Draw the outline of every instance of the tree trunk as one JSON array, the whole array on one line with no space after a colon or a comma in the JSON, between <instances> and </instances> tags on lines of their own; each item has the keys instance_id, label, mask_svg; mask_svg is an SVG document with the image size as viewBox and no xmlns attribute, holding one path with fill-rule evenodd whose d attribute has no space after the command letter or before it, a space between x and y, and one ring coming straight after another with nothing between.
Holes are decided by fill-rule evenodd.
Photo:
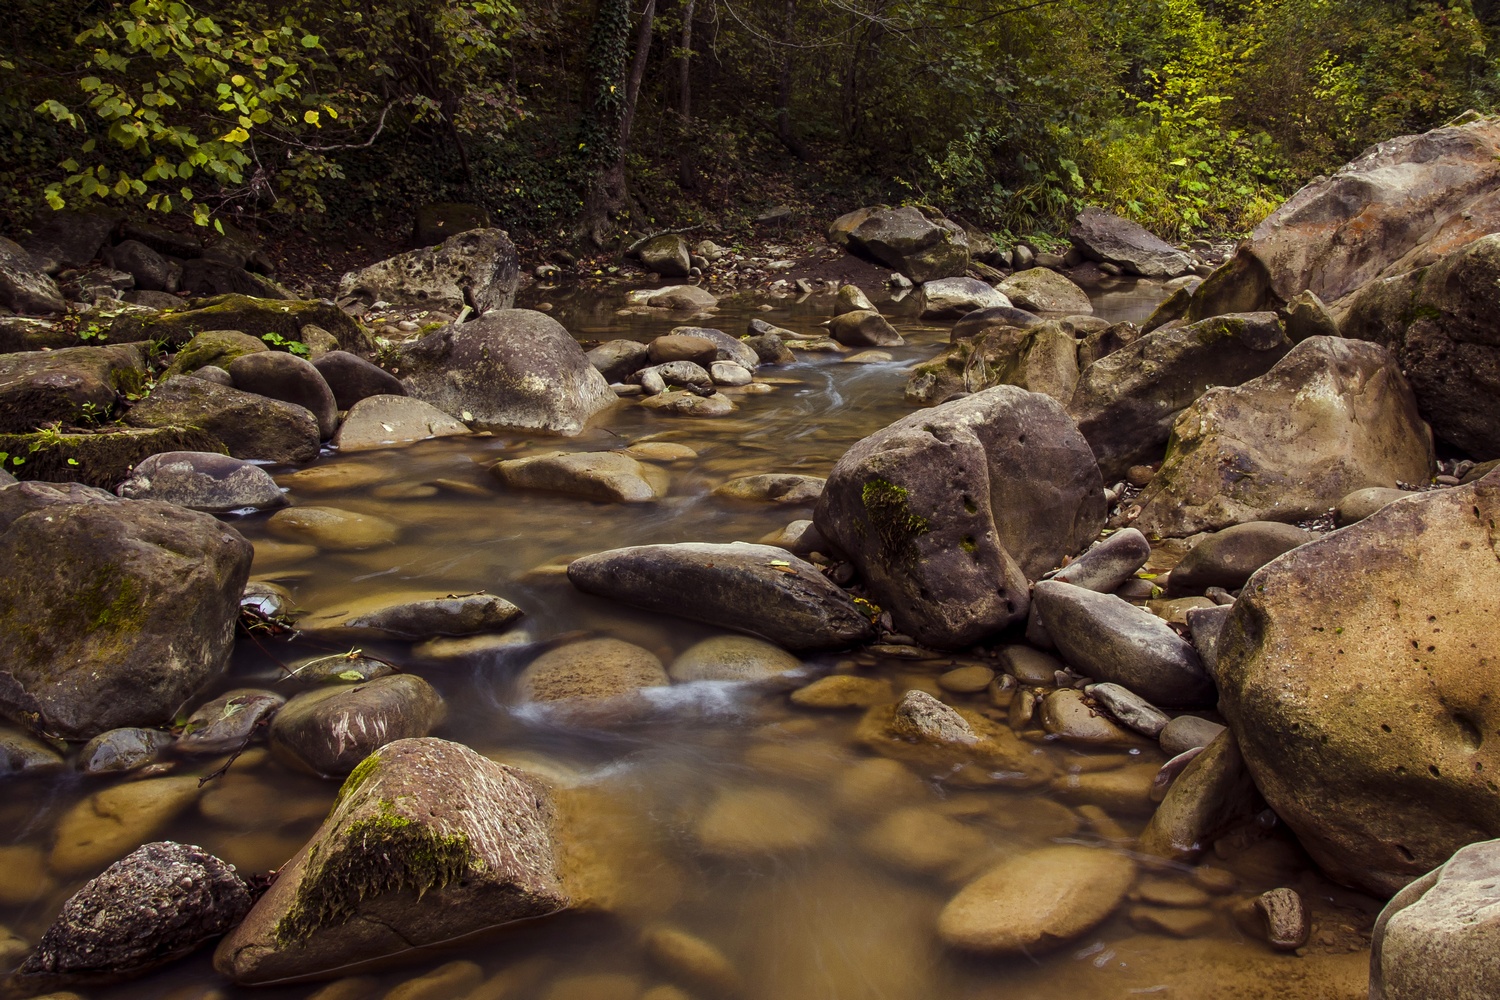
<instances>
[{"instance_id":1,"label":"tree trunk","mask_svg":"<svg viewBox=\"0 0 1500 1000\"><path fill-rule=\"evenodd\" d=\"M635 51L627 83L620 133L621 159L628 152L635 114L653 36L656 0L646 0L637 37Z\"/></svg>"},{"instance_id":2,"label":"tree trunk","mask_svg":"<svg viewBox=\"0 0 1500 1000\"><path fill-rule=\"evenodd\" d=\"M795 0L787 0L782 35L783 44L776 109L777 115L777 136L780 142L800 160L807 161L810 157L809 149L794 135L791 122L791 99L793 86L792 45L796 7Z\"/></svg>"},{"instance_id":3,"label":"tree trunk","mask_svg":"<svg viewBox=\"0 0 1500 1000\"><path fill-rule=\"evenodd\" d=\"M697 183L695 158L690 126L692 121L691 84L691 60L693 40L693 19L696 0L685 0L683 11L683 20L680 46L681 54L679 82L680 111L680 123L684 138L679 157L679 186L688 190L695 188Z\"/></svg>"},{"instance_id":4,"label":"tree trunk","mask_svg":"<svg viewBox=\"0 0 1500 1000\"><path fill-rule=\"evenodd\" d=\"M625 195L621 165L621 136L625 99L625 67L630 25L630 0L600 0L586 59L589 81L587 98L580 126L580 152L586 168L587 184L579 233L603 249L610 226L610 216L625 204Z\"/></svg>"}]
</instances>

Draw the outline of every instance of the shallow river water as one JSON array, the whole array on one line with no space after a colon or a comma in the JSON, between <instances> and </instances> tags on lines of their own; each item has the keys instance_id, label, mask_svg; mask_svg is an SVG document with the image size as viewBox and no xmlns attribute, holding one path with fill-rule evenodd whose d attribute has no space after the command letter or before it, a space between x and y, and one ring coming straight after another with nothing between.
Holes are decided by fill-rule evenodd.
<instances>
[{"instance_id":1,"label":"shallow river water","mask_svg":"<svg viewBox=\"0 0 1500 1000\"><path fill-rule=\"evenodd\" d=\"M259 515L234 521L257 548L254 576L286 584L306 609L393 590L499 593L527 612L514 646L478 657L433 659L410 646L366 647L431 681L447 699L448 717L434 733L553 780L570 835L604 875L604 913L572 914L501 932L346 983L335 996L381 998L405 981L457 960L446 982L392 996L486 1000L621 1000L681 998L642 947L642 932L665 924L713 943L735 964L746 1000L913 1000L956 996L988 1000L1362 996L1374 901L1326 882L1278 829L1242 832L1207 855L1208 875L1178 866L1143 868L1131 898L1107 922L1053 952L998 962L947 953L936 936L937 914L959 886L1004 857L1058 842L1126 852L1152 808L1134 792L1165 759L1156 746L1084 751L1029 734L1041 780L1024 783L876 756L855 739L860 713L798 710L786 692L705 682L656 691L646 714L578 721L515 705L514 677L542 644L568 633L613 636L651 649L665 662L716 630L578 595L560 571L570 557L622 545L671 541L755 541L812 512L809 507L750 504L709 495L724 480L767 471L825 475L848 445L909 411L901 396L907 368L947 343L948 325L922 325L910 305L886 307L910 343L885 362L856 365L831 354L800 354L797 365L760 371L773 392L736 395L739 412L717 420L658 415L626 402L581 438L563 441L503 434L432 441L398 450L326 457L307 470L275 470L295 501L377 515L401 527L396 543L355 552L321 552L275 540ZM296 853L331 805L338 784L296 774L252 749L156 836L198 844L250 873L271 871ZM59 816L113 780L74 777L0 785L0 924L35 942L69 893L99 869L65 879L45 870ZM648 439L687 444L699 457L666 464L671 493L657 504L607 505L541 493L506 492L487 469L497 460L544 450L602 450ZM207 951L141 981L79 992L95 998L312 997L324 984L236 990L214 974ZM622 295L532 289L523 306L542 300L580 340L649 339L671 329L671 320L614 314ZM1278 955L1243 929L1235 912L1257 893L1282 885L1298 889L1315 909L1313 940L1302 955ZM807 673L857 672L937 694L936 676L975 657L911 660L860 653L810 657ZM831 313L830 297L728 300L713 324L738 335L750 316L808 332ZM242 637L226 687L286 688L278 662L343 650ZM1094 292L1105 319L1141 319L1161 295L1157 287ZM945 699L1006 719L983 692ZM203 775L217 762L178 771Z\"/></svg>"}]
</instances>

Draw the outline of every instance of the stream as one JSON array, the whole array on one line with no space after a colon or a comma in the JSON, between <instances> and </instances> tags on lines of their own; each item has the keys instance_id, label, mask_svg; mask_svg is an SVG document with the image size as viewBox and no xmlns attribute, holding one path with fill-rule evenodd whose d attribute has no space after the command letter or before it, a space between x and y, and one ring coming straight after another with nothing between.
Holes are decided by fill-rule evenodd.
<instances>
[{"instance_id":1,"label":"stream","mask_svg":"<svg viewBox=\"0 0 1500 1000\"><path fill-rule=\"evenodd\" d=\"M885 361L851 364L835 354L799 353L797 364L758 372L772 392L728 391L740 410L717 420L652 413L627 401L577 439L497 434L432 440L402 449L327 456L303 470L272 469L295 501L373 514L401 527L396 543L353 552L317 551L275 539L261 514L232 520L257 549L252 577L286 585L305 609L395 590L499 593L527 613L518 629L476 651L453 643L362 647L428 679L447 699L447 719L432 733L552 780L570 829L608 878L609 913L574 913L512 928L351 980L319 998L384 997L402 983L454 960L478 963L485 984L391 995L499 1000L668 1000L670 993L641 946L643 930L666 923L712 943L736 965L745 1000L1044 1000L1094 1000L1107 997L1333 996L1363 975L1376 901L1327 881L1279 828L1212 851L1201 869L1161 864L1141 875L1129 901L1102 925L1046 954L998 962L949 953L935 935L937 913L961 886L1002 858L1058 842L1124 851L1151 811L1119 791L1165 762L1156 745L1088 751L1029 734L1054 780L1026 788L997 775L948 774L872 754L855 736L861 712L801 710L779 690L705 681L651 691L647 708L618 718L583 718L516 704L514 676L545 644L574 633L623 639L670 661L716 629L578 594L562 572L569 559L603 549L662 541L756 541L811 513L811 506L746 503L710 495L731 478L773 471L825 476L849 445L910 411L902 396L908 368L946 345L951 324L922 324L911 301L878 303L908 341ZM302 846L331 806L338 784L289 771L261 749L249 750L158 838L197 844L251 874L275 870ZM602 451L648 440L686 444L698 457L667 463L669 496L654 504L603 504L552 494L505 491L487 469L498 460L553 450ZM117 778L67 777L8 783L0 794L0 884L45 856L59 816ZM225 985L204 951L138 981L79 992L99 1000L314 997L327 983L243 990ZM655 338L677 324L664 318L617 314L621 292L532 287L517 305L551 304L551 313L582 341ZM1255 894L1281 885L1298 889L1314 908L1314 938L1303 956L1275 954L1244 930L1235 910ZM850 671L937 694L936 677L956 665L987 662L969 654L918 660L863 651L807 657L807 677ZM224 688L267 687L292 693L282 664L345 650L268 637L241 639ZM810 332L831 313L831 297L743 298L726 299L712 325L738 335L751 317ZM0 923L34 942L81 881L28 873L36 892L0 891ZM1111 321L1143 319L1162 295L1159 285L1123 283L1090 291L1098 314ZM1005 720L986 692L944 698ZM732 815L735 837L715 837L704 817ZM205 774L221 761L177 763L174 773ZM1192 914L1166 926L1138 911Z\"/></svg>"}]
</instances>

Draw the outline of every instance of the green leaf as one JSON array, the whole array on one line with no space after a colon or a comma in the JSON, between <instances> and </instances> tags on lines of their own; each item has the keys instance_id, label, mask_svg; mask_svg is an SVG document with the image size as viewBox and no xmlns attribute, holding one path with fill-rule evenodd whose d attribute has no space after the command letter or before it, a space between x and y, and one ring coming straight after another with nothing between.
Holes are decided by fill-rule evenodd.
<instances>
[{"instance_id":1,"label":"green leaf","mask_svg":"<svg viewBox=\"0 0 1500 1000\"><path fill-rule=\"evenodd\" d=\"M320 43L320 39L318 35L307 34L302 37L300 41L301 45L305 48L310 49L318 47Z\"/></svg>"}]
</instances>

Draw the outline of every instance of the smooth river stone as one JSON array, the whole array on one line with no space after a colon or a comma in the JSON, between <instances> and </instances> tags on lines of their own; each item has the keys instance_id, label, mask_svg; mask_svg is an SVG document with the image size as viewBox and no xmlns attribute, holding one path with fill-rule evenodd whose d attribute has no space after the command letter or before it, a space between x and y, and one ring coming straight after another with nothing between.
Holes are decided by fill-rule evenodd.
<instances>
[{"instance_id":1,"label":"smooth river stone","mask_svg":"<svg viewBox=\"0 0 1500 1000\"><path fill-rule=\"evenodd\" d=\"M673 662L667 672L674 682L713 681L765 682L784 677L804 669L802 661L779 647L749 636L721 636L703 640L683 652Z\"/></svg>"},{"instance_id":2,"label":"smooth river stone","mask_svg":"<svg viewBox=\"0 0 1500 1000\"><path fill-rule=\"evenodd\" d=\"M66 765L64 759L57 751L31 736L11 730L0 728L0 777L45 774L63 769Z\"/></svg>"},{"instance_id":3,"label":"smooth river stone","mask_svg":"<svg viewBox=\"0 0 1500 1000\"><path fill-rule=\"evenodd\" d=\"M327 687L305 692L293 698L277 713L269 731L274 754L287 765L320 776L346 775L370 753L394 741L425 736L441 721L445 710L441 696L425 680L410 674L396 674L355 685Z\"/></svg>"},{"instance_id":4,"label":"smooth river stone","mask_svg":"<svg viewBox=\"0 0 1500 1000\"><path fill-rule=\"evenodd\" d=\"M830 833L827 821L802 802L785 792L769 788L725 789L708 809L695 827L695 835L702 850L709 854L733 857L758 857L808 849L820 844Z\"/></svg>"},{"instance_id":5,"label":"smooth river stone","mask_svg":"<svg viewBox=\"0 0 1500 1000\"><path fill-rule=\"evenodd\" d=\"M760 474L731 480L714 489L713 495L739 500L783 504L812 504L821 496L825 483L824 479L812 476L789 474Z\"/></svg>"},{"instance_id":6,"label":"smooth river stone","mask_svg":"<svg viewBox=\"0 0 1500 1000\"><path fill-rule=\"evenodd\" d=\"M192 713L182 731L175 748L178 752L196 754L228 753L243 748L255 734L286 701L286 697L276 692L252 689L235 689L207 702Z\"/></svg>"},{"instance_id":7,"label":"smooth river stone","mask_svg":"<svg viewBox=\"0 0 1500 1000\"><path fill-rule=\"evenodd\" d=\"M127 783L98 792L74 806L59 820L48 864L52 870L63 877L76 877L104 867L157 836L198 798L198 779L194 777L167 777Z\"/></svg>"},{"instance_id":8,"label":"smooth river stone","mask_svg":"<svg viewBox=\"0 0 1500 1000\"><path fill-rule=\"evenodd\" d=\"M379 517L331 507L310 506L285 509L272 516L266 524L272 534L287 542L310 544L327 551L353 551L394 544L400 532L396 525Z\"/></svg>"},{"instance_id":9,"label":"smooth river stone","mask_svg":"<svg viewBox=\"0 0 1500 1000\"><path fill-rule=\"evenodd\" d=\"M471 432L466 425L427 402L400 395L385 394L366 397L353 405L331 443L342 453L380 449L440 437L464 435Z\"/></svg>"},{"instance_id":10,"label":"smooth river stone","mask_svg":"<svg viewBox=\"0 0 1500 1000\"><path fill-rule=\"evenodd\" d=\"M1008 858L963 888L945 907L939 917L939 937L949 946L966 951L993 954L1036 954L1066 944L1101 923L1121 904L1135 877L1135 863L1125 856L1100 849L1060 844Z\"/></svg>"},{"instance_id":11,"label":"smooth river stone","mask_svg":"<svg viewBox=\"0 0 1500 1000\"><path fill-rule=\"evenodd\" d=\"M1051 691L1042 701L1040 714L1043 727L1048 733L1070 743L1109 746L1130 746L1141 742L1138 737L1118 725L1108 717L1088 704L1084 693L1071 687Z\"/></svg>"},{"instance_id":12,"label":"smooth river stone","mask_svg":"<svg viewBox=\"0 0 1500 1000\"><path fill-rule=\"evenodd\" d=\"M517 682L518 693L524 702L605 702L636 695L641 689L668 685L669 679L659 657L644 648L614 638L600 638L571 643L543 653L531 662L521 674Z\"/></svg>"},{"instance_id":13,"label":"smooth river stone","mask_svg":"<svg viewBox=\"0 0 1500 1000\"><path fill-rule=\"evenodd\" d=\"M1191 707L1212 702L1214 690L1195 649L1159 618L1113 595L1101 594L1068 584L1045 581L1036 585L1033 597L1044 626L1066 661L1087 677L1120 684L1156 704L1171 707Z\"/></svg>"},{"instance_id":14,"label":"smooth river stone","mask_svg":"<svg viewBox=\"0 0 1500 1000\"><path fill-rule=\"evenodd\" d=\"M859 846L870 856L883 863L906 873L948 879L970 874L977 869L989 852L989 839L980 831L930 808L909 807L889 813L859 837Z\"/></svg>"},{"instance_id":15,"label":"smooth river stone","mask_svg":"<svg viewBox=\"0 0 1500 1000\"><path fill-rule=\"evenodd\" d=\"M95 775L124 773L142 768L159 760L173 743L171 734L162 730L138 728L121 728L108 731L95 737L84 746L79 759L79 769L87 774Z\"/></svg>"},{"instance_id":16,"label":"smooth river stone","mask_svg":"<svg viewBox=\"0 0 1500 1000\"><path fill-rule=\"evenodd\" d=\"M744 985L732 962L718 948L701 938L676 928L658 925L647 929L642 936L642 945L649 961L668 978L709 997L737 995Z\"/></svg>"},{"instance_id":17,"label":"smooth river stone","mask_svg":"<svg viewBox=\"0 0 1500 1000\"><path fill-rule=\"evenodd\" d=\"M428 591L401 591L351 599L332 607L306 614L298 620L298 629L310 636L338 641L377 639L422 640L440 636L464 636L504 630L522 616L521 610L502 598L484 593L456 594Z\"/></svg>"},{"instance_id":18,"label":"smooth river stone","mask_svg":"<svg viewBox=\"0 0 1500 1000\"><path fill-rule=\"evenodd\" d=\"M833 674L821 678L793 692L790 696L791 703L803 708L832 710L866 708L891 702L895 699L895 691L890 681L883 678L841 674Z\"/></svg>"},{"instance_id":19,"label":"smooth river stone","mask_svg":"<svg viewBox=\"0 0 1500 1000\"><path fill-rule=\"evenodd\" d=\"M668 475L657 467L644 465L627 455L618 452L572 453L555 452L496 463L491 470L510 489L549 491L605 502L633 503L650 502L665 496L668 486Z\"/></svg>"}]
</instances>

